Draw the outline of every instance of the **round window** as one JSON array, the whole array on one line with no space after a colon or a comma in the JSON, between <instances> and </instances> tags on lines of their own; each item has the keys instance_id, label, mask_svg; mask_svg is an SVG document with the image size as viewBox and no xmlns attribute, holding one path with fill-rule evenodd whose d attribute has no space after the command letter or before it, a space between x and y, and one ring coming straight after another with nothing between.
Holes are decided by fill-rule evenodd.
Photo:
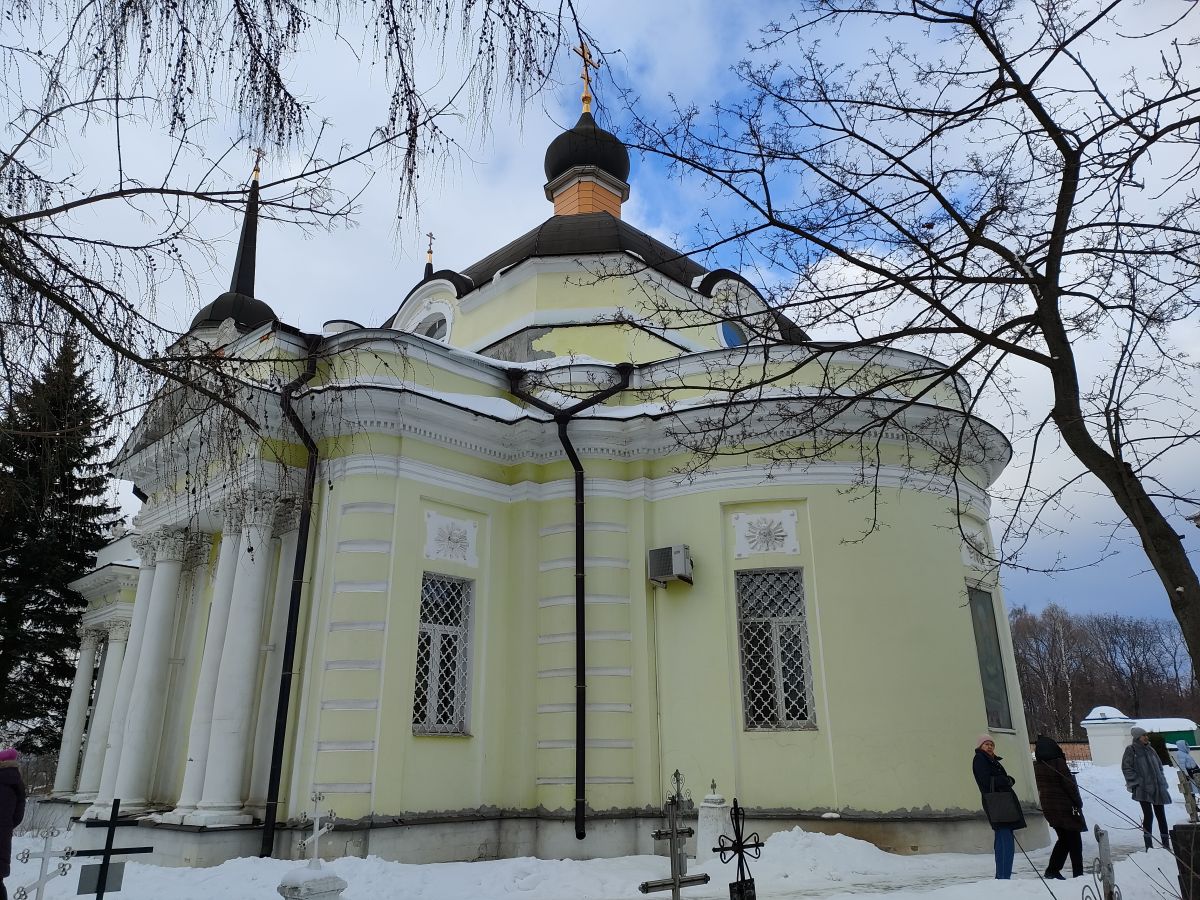
<instances>
[{"instance_id":1,"label":"round window","mask_svg":"<svg viewBox=\"0 0 1200 900\"><path fill-rule=\"evenodd\" d=\"M735 322L730 321L726 321L719 324L719 334L721 342L725 347L731 348L743 346L748 343L748 338L746 333L742 326Z\"/></svg>"}]
</instances>

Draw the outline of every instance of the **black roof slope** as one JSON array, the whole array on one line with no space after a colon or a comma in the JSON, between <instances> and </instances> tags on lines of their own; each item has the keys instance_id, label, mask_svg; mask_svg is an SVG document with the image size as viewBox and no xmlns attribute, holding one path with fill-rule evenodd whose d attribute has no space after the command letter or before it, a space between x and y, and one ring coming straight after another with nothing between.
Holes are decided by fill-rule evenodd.
<instances>
[{"instance_id":1,"label":"black roof slope","mask_svg":"<svg viewBox=\"0 0 1200 900\"><path fill-rule=\"evenodd\" d=\"M696 277L707 274L707 269L675 250L606 212L552 217L530 231L462 271L477 289L489 281L497 272L530 258L562 256L588 256L623 251L633 253L661 274L689 287Z\"/></svg>"}]
</instances>

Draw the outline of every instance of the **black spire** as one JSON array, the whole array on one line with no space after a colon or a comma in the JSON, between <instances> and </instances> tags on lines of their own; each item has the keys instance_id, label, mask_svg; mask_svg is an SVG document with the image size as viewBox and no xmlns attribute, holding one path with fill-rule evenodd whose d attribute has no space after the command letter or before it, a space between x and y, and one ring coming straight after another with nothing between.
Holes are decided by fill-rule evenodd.
<instances>
[{"instance_id":1,"label":"black spire","mask_svg":"<svg viewBox=\"0 0 1200 900\"><path fill-rule=\"evenodd\" d=\"M231 293L240 294L247 297L254 297L257 226L259 203L259 170L257 164L254 170L236 258L229 289Z\"/></svg>"},{"instance_id":2,"label":"black spire","mask_svg":"<svg viewBox=\"0 0 1200 900\"><path fill-rule=\"evenodd\" d=\"M255 328L276 318L274 313L266 303L254 297L256 258L256 247L259 201L259 168L256 162L253 174L236 257L229 290L200 310L193 320L191 327L219 324L227 318L233 318L240 328Z\"/></svg>"}]
</instances>

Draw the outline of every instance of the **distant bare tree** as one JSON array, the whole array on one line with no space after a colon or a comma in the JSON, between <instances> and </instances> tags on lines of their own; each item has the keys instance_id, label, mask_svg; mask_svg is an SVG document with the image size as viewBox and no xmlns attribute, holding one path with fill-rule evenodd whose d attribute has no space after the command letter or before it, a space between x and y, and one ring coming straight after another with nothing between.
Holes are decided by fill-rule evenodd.
<instances>
[{"instance_id":1,"label":"distant bare tree","mask_svg":"<svg viewBox=\"0 0 1200 900\"><path fill-rule=\"evenodd\" d=\"M1079 722L1096 706L1113 706L1130 716L1173 716L1200 717L1200 700L1193 671L1177 624L1171 620L1132 617L1115 614L1074 615L1054 603L1037 615L1018 605L1009 614L1017 672L1023 694L1025 718L1031 734L1044 733L1067 740L1079 736Z\"/></svg>"},{"instance_id":2,"label":"distant bare tree","mask_svg":"<svg viewBox=\"0 0 1200 900\"><path fill-rule=\"evenodd\" d=\"M727 363L684 378L685 386L727 395L724 411L678 434L702 459L748 451L781 465L861 452L868 485L887 432L903 434L901 453L933 457L928 466L965 484L977 479L981 425L953 412L1007 412L1027 454L1025 478L1011 497L999 560L1011 561L1069 489L1096 479L1113 500L1162 583L1194 659L1200 659L1200 582L1173 517L1200 510L1192 456L1200 436L1196 361L1172 342L1200 320L1200 97L1200 9L1194 4L1042 0L798 0L787 20L765 24L761 39L734 71L737 83L708 109L682 103L665 120L650 120L630 106L636 146L703 180L714 200L699 243L735 246L742 262L785 277L772 300L814 339L787 354L745 348L739 377L731 377ZM689 312L739 323L755 340L777 344L773 321L718 304ZM1069 455L1080 468L1045 486L1033 473L1050 454ZM891 350L911 350L940 362L898 368L887 361ZM1038 386L1023 402L1015 389L1018 377Z\"/></svg>"},{"instance_id":3,"label":"distant bare tree","mask_svg":"<svg viewBox=\"0 0 1200 900\"><path fill-rule=\"evenodd\" d=\"M1080 683L1086 670L1084 635L1079 625L1064 608L1053 603L1037 616L1020 607L1015 607L1009 615L1018 675L1025 704L1026 719L1031 734L1044 733L1071 740L1077 736L1078 722L1082 717L1076 703Z\"/></svg>"}]
</instances>

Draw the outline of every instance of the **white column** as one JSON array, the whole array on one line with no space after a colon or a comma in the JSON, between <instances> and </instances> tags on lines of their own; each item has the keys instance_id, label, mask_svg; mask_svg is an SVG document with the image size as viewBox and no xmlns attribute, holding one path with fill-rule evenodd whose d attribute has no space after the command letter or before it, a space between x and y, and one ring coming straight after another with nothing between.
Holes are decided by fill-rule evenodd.
<instances>
[{"instance_id":1,"label":"white column","mask_svg":"<svg viewBox=\"0 0 1200 900\"><path fill-rule=\"evenodd\" d=\"M127 619L109 623L103 667L93 706L86 748L76 794L73 798L75 802L90 802L95 799L101 782L101 773L106 754L115 700L118 690L131 625Z\"/></svg>"},{"instance_id":2,"label":"white column","mask_svg":"<svg viewBox=\"0 0 1200 900\"><path fill-rule=\"evenodd\" d=\"M268 640L263 657L259 712L254 737L250 785L245 812L260 819L264 816L279 692L283 643L285 639L297 547L300 508L298 503L289 503L283 509L279 522L281 546L278 561Z\"/></svg>"},{"instance_id":3,"label":"white column","mask_svg":"<svg viewBox=\"0 0 1200 900\"><path fill-rule=\"evenodd\" d=\"M187 541L185 532L163 532L156 535L156 570L145 619L144 630L125 723L125 734L115 786L115 797L121 800L123 809L135 810L145 806L151 775L151 770L163 724L170 641L183 563L187 550Z\"/></svg>"},{"instance_id":4,"label":"white column","mask_svg":"<svg viewBox=\"0 0 1200 900\"><path fill-rule=\"evenodd\" d=\"M103 746L101 775L97 795L92 807L83 814L85 818L108 815L113 798L124 740L125 724L136 671L156 568L154 539L150 534L135 536L132 542L139 555L140 566L133 611L127 642L123 649L124 660L119 669L119 680L115 680L115 696L112 704L107 740Z\"/></svg>"},{"instance_id":5,"label":"white column","mask_svg":"<svg viewBox=\"0 0 1200 900\"><path fill-rule=\"evenodd\" d=\"M81 638L79 655L65 720L53 790L55 796L63 797L74 794L84 728L95 668L97 644L100 634L97 630L80 627L78 632Z\"/></svg>"},{"instance_id":6,"label":"white column","mask_svg":"<svg viewBox=\"0 0 1200 900\"><path fill-rule=\"evenodd\" d=\"M258 490L246 492L243 524L231 607L215 694L208 757L201 800L197 811L186 818L187 825L248 824L252 818L241 813L243 803L242 786L252 736L249 732L255 694L258 659L262 636L262 622L271 546L271 533L276 495L271 492Z\"/></svg>"},{"instance_id":7,"label":"white column","mask_svg":"<svg viewBox=\"0 0 1200 900\"><path fill-rule=\"evenodd\" d=\"M175 811L163 816L163 822L180 824L185 816L194 811L201 798L208 752L214 699L233 592L241 525L241 504L231 499L224 506L224 520L201 663L188 738L187 753L183 783Z\"/></svg>"}]
</instances>

